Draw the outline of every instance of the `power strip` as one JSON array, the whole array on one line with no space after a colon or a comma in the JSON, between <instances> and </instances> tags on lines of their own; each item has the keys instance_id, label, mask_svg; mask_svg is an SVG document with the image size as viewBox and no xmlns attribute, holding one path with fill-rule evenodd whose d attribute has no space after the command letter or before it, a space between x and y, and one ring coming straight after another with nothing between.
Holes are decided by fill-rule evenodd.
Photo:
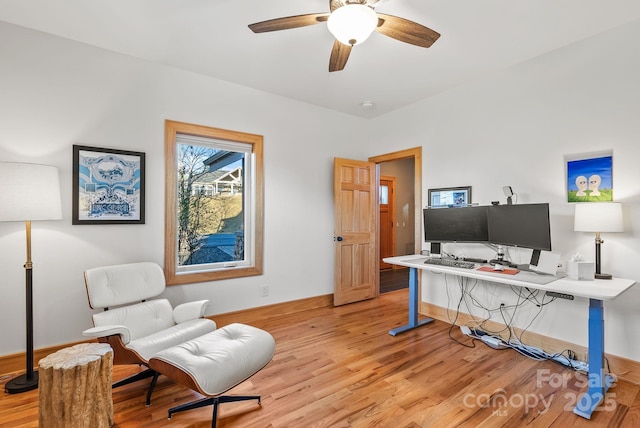
<instances>
[{"instance_id":1,"label":"power strip","mask_svg":"<svg viewBox=\"0 0 640 428\"><path fill-rule=\"evenodd\" d=\"M578 370L588 372L588 363L583 361L576 360L570 359L561 354L556 356L551 359L565 366Z\"/></svg>"},{"instance_id":2,"label":"power strip","mask_svg":"<svg viewBox=\"0 0 640 428\"><path fill-rule=\"evenodd\" d=\"M545 294L550 297L554 297L559 298L570 300L574 300L574 296L569 294L551 291L546 291L546 293Z\"/></svg>"},{"instance_id":3,"label":"power strip","mask_svg":"<svg viewBox=\"0 0 640 428\"><path fill-rule=\"evenodd\" d=\"M461 325L460 328L461 333L465 335L482 341L488 346L494 349L505 349L511 347L519 350L519 352L532 358L541 358L548 355L540 348L529 346L519 346L514 344L510 345L505 344L501 339L490 335L480 330L473 329L472 331L467 325ZM558 356L548 358L576 370L584 371L588 371L588 363L582 361L570 359L561 355L556 355Z\"/></svg>"},{"instance_id":4,"label":"power strip","mask_svg":"<svg viewBox=\"0 0 640 428\"><path fill-rule=\"evenodd\" d=\"M589 366L587 362L584 362L576 360L572 360L571 365L574 369L579 370L586 372L588 372L589 368Z\"/></svg>"}]
</instances>

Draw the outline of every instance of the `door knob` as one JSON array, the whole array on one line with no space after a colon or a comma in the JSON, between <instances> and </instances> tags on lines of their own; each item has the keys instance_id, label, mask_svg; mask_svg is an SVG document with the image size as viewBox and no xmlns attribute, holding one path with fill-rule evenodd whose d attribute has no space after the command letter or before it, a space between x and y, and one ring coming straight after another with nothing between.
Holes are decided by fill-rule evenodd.
<instances>
[{"instance_id":1,"label":"door knob","mask_svg":"<svg viewBox=\"0 0 640 428\"><path fill-rule=\"evenodd\" d=\"M338 242L343 241L343 237L341 236L339 236L336 238Z\"/></svg>"}]
</instances>

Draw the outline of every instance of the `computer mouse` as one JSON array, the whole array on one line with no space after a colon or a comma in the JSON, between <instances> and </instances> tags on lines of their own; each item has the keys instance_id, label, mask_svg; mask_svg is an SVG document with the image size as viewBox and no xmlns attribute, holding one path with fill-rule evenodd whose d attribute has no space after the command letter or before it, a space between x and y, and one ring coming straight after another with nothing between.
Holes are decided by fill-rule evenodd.
<instances>
[{"instance_id":1,"label":"computer mouse","mask_svg":"<svg viewBox=\"0 0 640 428\"><path fill-rule=\"evenodd\" d=\"M493 268L494 271L504 271L504 266L499 264L495 264Z\"/></svg>"}]
</instances>

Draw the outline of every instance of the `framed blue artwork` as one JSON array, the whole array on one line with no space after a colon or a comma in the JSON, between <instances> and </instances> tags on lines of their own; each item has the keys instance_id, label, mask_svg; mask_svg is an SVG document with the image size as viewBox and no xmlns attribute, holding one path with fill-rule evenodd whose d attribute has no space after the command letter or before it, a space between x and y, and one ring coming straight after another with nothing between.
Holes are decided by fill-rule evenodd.
<instances>
[{"instance_id":1,"label":"framed blue artwork","mask_svg":"<svg viewBox=\"0 0 640 428\"><path fill-rule=\"evenodd\" d=\"M605 155L597 155L593 157L586 157L581 159L567 160L567 202L594 202L613 201L612 159L613 159L612 153Z\"/></svg>"},{"instance_id":2,"label":"framed blue artwork","mask_svg":"<svg viewBox=\"0 0 640 428\"><path fill-rule=\"evenodd\" d=\"M73 163L72 224L76 225L87 224L145 224L145 153L75 145L73 145Z\"/></svg>"}]
</instances>

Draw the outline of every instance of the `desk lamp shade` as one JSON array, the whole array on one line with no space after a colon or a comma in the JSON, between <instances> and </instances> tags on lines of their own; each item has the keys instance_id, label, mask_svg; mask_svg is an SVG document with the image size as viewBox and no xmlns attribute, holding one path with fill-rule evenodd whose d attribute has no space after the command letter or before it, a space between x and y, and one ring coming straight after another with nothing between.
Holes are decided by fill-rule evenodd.
<instances>
[{"instance_id":1,"label":"desk lamp shade","mask_svg":"<svg viewBox=\"0 0 640 428\"><path fill-rule=\"evenodd\" d=\"M608 202L606 203L578 203L575 207L574 231L587 232L592 232L596 233L595 243L596 247L595 276L600 279L611 279L612 275L601 273L601 245L604 241L600 237L600 232L623 232L623 225L622 208L620 203Z\"/></svg>"},{"instance_id":2,"label":"desk lamp shade","mask_svg":"<svg viewBox=\"0 0 640 428\"><path fill-rule=\"evenodd\" d=\"M11 380L5 386L5 391L9 393L18 393L28 391L38 387L38 375L34 370L33 351L33 298L31 248L31 221L62 219L60 191L58 172L57 168L45 165L22 163L0 162L0 222L17 221L24 221L26 226L26 251L27 259L24 265L26 276L26 373Z\"/></svg>"}]
</instances>

